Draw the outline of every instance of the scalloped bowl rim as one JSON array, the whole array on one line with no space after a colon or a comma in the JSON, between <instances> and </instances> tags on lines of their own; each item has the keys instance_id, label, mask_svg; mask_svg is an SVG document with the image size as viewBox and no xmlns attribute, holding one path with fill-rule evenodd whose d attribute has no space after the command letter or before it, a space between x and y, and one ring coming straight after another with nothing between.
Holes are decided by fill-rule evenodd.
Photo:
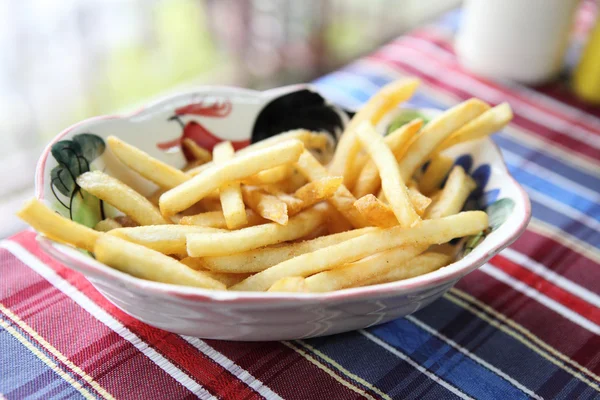
<instances>
[{"instance_id":1,"label":"scalloped bowl rim","mask_svg":"<svg viewBox=\"0 0 600 400\"><path fill-rule=\"evenodd\" d=\"M194 287L156 282L138 278L112 268L78 252L72 247L55 242L38 233L37 238L41 248L51 256L66 264L67 267L83 274L86 278L115 280L127 287L134 287L149 294L173 296L201 302L233 303L253 305L295 302L311 303L336 302L374 297L388 297L412 292L455 280L475 270L496 254L514 242L525 230L531 217L531 205L527 194L518 182L512 177L507 168L498 146L489 138L482 139L491 142L500 156L502 170L506 177L511 180L518 193L516 198L520 200L523 207L521 218L507 234L487 251L475 257L478 248L460 260L435 271L411 278L393 282L321 293L276 293L212 290ZM108 119L128 119L139 116L155 107L168 104L186 96L218 90L252 94L263 96L295 88L309 88L319 92L312 85L298 84L262 91L218 85L207 86L162 97L130 113L105 115L89 118L76 123L65 129L50 141L39 158L36 168L35 181L35 197L44 200L43 179L46 162L52 146L75 128ZM440 112L435 109L407 108L423 111Z\"/></svg>"}]
</instances>

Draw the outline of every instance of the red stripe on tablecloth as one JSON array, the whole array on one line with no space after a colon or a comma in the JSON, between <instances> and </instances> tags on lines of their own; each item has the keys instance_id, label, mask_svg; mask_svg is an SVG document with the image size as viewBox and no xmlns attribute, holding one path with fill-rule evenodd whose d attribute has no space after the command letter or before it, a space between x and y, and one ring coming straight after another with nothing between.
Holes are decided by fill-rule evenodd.
<instances>
[{"instance_id":1,"label":"red stripe on tablecloth","mask_svg":"<svg viewBox=\"0 0 600 400\"><path fill-rule=\"evenodd\" d=\"M600 337L577 325L531 298L496 280L481 271L477 270L460 279L456 287L469 294L530 331L544 342L578 363L585 366L595 374L600 373L600 355L597 351L600 347Z\"/></svg>"},{"instance_id":2,"label":"red stripe on tablecloth","mask_svg":"<svg viewBox=\"0 0 600 400\"><path fill-rule=\"evenodd\" d=\"M542 235L527 229L523 234L511 247L515 250L526 255L533 260L544 265L549 269L559 274L581 286L595 293L600 292L600 265L592 260L562 244L554 238Z\"/></svg>"},{"instance_id":3,"label":"red stripe on tablecloth","mask_svg":"<svg viewBox=\"0 0 600 400\"><path fill-rule=\"evenodd\" d=\"M513 107L514 115L512 123L513 124L527 130L527 133L555 143L576 152L586 156L593 160L600 161L600 151L565 134L561 134L557 131L542 126L528 119L517 109ZM442 88L446 91L463 100L473 97L475 96L466 89L453 87L447 84L443 74L431 76L413 67L409 64L398 59L390 59L385 53L377 52L372 55L369 58L404 70L410 74L416 76L432 85ZM439 60L429 57L429 60L422 60L425 62L432 60L434 62ZM409 48L406 45L401 47Z\"/></svg>"},{"instance_id":4,"label":"red stripe on tablecloth","mask_svg":"<svg viewBox=\"0 0 600 400\"><path fill-rule=\"evenodd\" d=\"M508 274L568 308L578 314L597 324L600 324L600 309L591 304L574 294L561 288L544 278L508 259L500 255L493 257L490 263Z\"/></svg>"},{"instance_id":5,"label":"red stripe on tablecloth","mask_svg":"<svg viewBox=\"0 0 600 400\"><path fill-rule=\"evenodd\" d=\"M446 52L448 56L452 56L451 63L453 69L474 79L486 86L502 92L508 96L512 96L539 109L559 117L570 122L574 125L580 126L599 134L600 132L596 126L586 123L585 119L579 119L564 112L557 108L536 102L534 96L528 95L526 90L521 88L521 85L514 83L509 87L502 84L471 73L465 70L457 60L455 51L451 40L445 35L437 33L434 28L422 28L414 31L407 35L397 39L399 42L407 38L414 37L424 40L437 47L441 51ZM556 82L557 81L538 87L527 87L528 91L536 92L540 96L545 96L575 108L572 112L575 114L579 112L589 114L589 117L596 118L600 117L600 108L580 101L575 97L573 92L560 81Z\"/></svg>"},{"instance_id":6,"label":"red stripe on tablecloth","mask_svg":"<svg viewBox=\"0 0 600 400\"><path fill-rule=\"evenodd\" d=\"M1 302L72 362L77 365L116 398L135 398L139 395L150 396L157 393L163 393L182 398L191 394L187 389L173 379L132 345L99 321L5 249L0 251L2 258L2 278L0 282L3 296ZM37 290L44 290L55 300L48 302L48 296L38 299L42 307L35 313L19 312L21 303L36 294ZM140 376L140 371L152 378L138 387L133 377ZM66 332L63 317L68 315L70 326ZM97 357L104 352L111 357Z\"/></svg>"},{"instance_id":7,"label":"red stripe on tablecloth","mask_svg":"<svg viewBox=\"0 0 600 400\"><path fill-rule=\"evenodd\" d=\"M278 387L278 392L283 398L310 399L322 398L330 400L338 400L361 398L356 392L352 391L332 378L312 363L307 362L305 358L278 342L251 342L247 343L218 341L210 340L208 343L217 350L228 357L236 359L236 363L256 376L260 376L261 381L271 387ZM328 378L328 382L324 382L324 375Z\"/></svg>"},{"instance_id":8,"label":"red stripe on tablecloth","mask_svg":"<svg viewBox=\"0 0 600 400\"><path fill-rule=\"evenodd\" d=\"M123 312L107 300L80 274L68 269L42 252L35 240L35 234L31 232L23 232L10 239L17 242L51 268L60 276L68 281L98 305L104 309L141 339L176 365L202 386L219 397L237 399L261 398L256 392L225 369L177 335L154 328L139 321ZM56 320L61 324L65 322ZM58 325L55 329L61 329Z\"/></svg>"},{"instance_id":9,"label":"red stripe on tablecloth","mask_svg":"<svg viewBox=\"0 0 600 400\"><path fill-rule=\"evenodd\" d=\"M256 368L253 363L246 363L244 359L239 364L239 357L250 357L254 360L260 360L270 355L263 353L261 348L248 343L242 343L242 345L253 350L249 353L240 354L234 351L221 352L220 349L236 349L234 342L212 341L206 341L213 347L271 389L285 398L298 398L298 390L291 382L298 382L297 377L300 371L311 371L306 379L311 379L316 388L308 388L307 391L315 395L322 392L324 387L331 388L331 396L340 394L345 398L353 398L356 394L310 362L282 344L277 342L269 343L279 355L278 360L284 359L293 361L288 364L282 364L283 371L278 371L274 373L268 368ZM20 239L22 235L26 235L27 249L76 287L142 339L148 341L144 332L151 331L146 334L155 336L156 340L163 341L171 335L183 341L179 336L149 326L124 313L107 300L80 274L70 270L41 251L35 241L35 234L31 232L25 232L16 236ZM173 351L166 344L160 348L154 348L164 356L170 358L165 352ZM206 370L200 370L201 366L194 363L192 373L202 375L206 374ZM191 354L202 354L194 347L184 341L183 345L190 349ZM178 360L171 360L185 371L191 373L179 364ZM237 378L233 377L237 383L243 385ZM271 381L266 382L262 379L267 377ZM137 329L144 329L143 333Z\"/></svg>"}]
</instances>

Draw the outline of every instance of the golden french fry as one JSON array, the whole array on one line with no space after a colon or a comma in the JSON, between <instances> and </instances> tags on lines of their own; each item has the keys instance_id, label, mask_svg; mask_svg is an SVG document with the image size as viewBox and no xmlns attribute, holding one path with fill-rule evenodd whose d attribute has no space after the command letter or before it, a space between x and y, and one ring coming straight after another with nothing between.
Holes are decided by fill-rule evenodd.
<instances>
[{"instance_id":1,"label":"golden french fry","mask_svg":"<svg viewBox=\"0 0 600 400\"><path fill-rule=\"evenodd\" d=\"M389 147L397 161L400 160L406 150L408 144L415 136L421 128L423 124L422 119L415 119L395 130L384 138L385 144ZM362 197L367 194L373 194L380 187L381 181L377 167L373 160L367 160L362 169L359 175L352 192L357 198Z\"/></svg>"},{"instance_id":2,"label":"golden french fry","mask_svg":"<svg viewBox=\"0 0 600 400\"><path fill-rule=\"evenodd\" d=\"M500 130L512 120L513 116L512 109L508 103L502 103L486 111L482 114L472 120L446 138L435 151L442 151L459 143L479 139L483 137L488 136Z\"/></svg>"},{"instance_id":3,"label":"golden french fry","mask_svg":"<svg viewBox=\"0 0 600 400\"><path fill-rule=\"evenodd\" d=\"M409 198L418 215L422 217L429 206L432 202L432 200L426 196L423 195L417 188L413 186L409 186L408 189Z\"/></svg>"},{"instance_id":4,"label":"golden french fry","mask_svg":"<svg viewBox=\"0 0 600 400\"><path fill-rule=\"evenodd\" d=\"M188 225L156 225L152 226L144 226L129 228L112 229L108 234L119 237L123 239L146 247L165 254L186 254L186 235L192 233L222 232L223 230L214 228Z\"/></svg>"},{"instance_id":5,"label":"golden french fry","mask_svg":"<svg viewBox=\"0 0 600 400\"><path fill-rule=\"evenodd\" d=\"M305 278L301 277L287 277L279 280L274 283L268 290L268 292L308 292L305 282Z\"/></svg>"},{"instance_id":6,"label":"golden french fry","mask_svg":"<svg viewBox=\"0 0 600 400\"><path fill-rule=\"evenodd\" d=\"M326 224L329 234L335 234L345 232L353 229L352 225L335 207L328 203L327 204L327 213ZM362 219L367 223L366 220Z\"/></svg>"},{"instance_id":7,"label":"golden french fry","mask_svg":"<svg viewBox=\"0 0 600 400\"><path fill-rule=\"evenodd\" d=\"M416 139L409 147L400 161L399 165L402 177L405 181L411 178L415 172L429 157L440 144L455 131L490 108L486 103L478 99L469 99L446 111L441 114L426 125Z\"/></svg>"},{"instance_id":8,"label":"golden french fry","mask_svg":"<svg viewBox=\"0 0 600 400\"><path fill-rule=\"evenodd\" d=\"M200 165L204 164L212 160L212 156L209 151L199 146L196 142L189 138L184 138L182 141L182 147L188 150L192 154L195 159L196 163L202 163Z\"/></svg>"},{"instance_id":9,"label":"golden french fry","mask_svg":"<svg viewBox=\"0 0 600 400\"><path fill-rule=\"evenodd\" d=\"M225 285L200 271L196 271L168 256L140 245L127 241L109 234L99 237L94 246L94 253L97 260L109 266L136 277L153 281L174 284L212 289L226 289Z\"/></svg>"},{"instance_id":10,"label":"golden french fry","mask_svg":"<svg viewBox=\"0 0 600 400\"><path fill-rule=\"evenodd\" d=\"M411 202L408 195L408 190L398 168L397 162L389 147L385 143L382 136L376 132L372 125L368 122L363 122L355 130L358 140L364 147L379 171L381 179L383 191L393 212L401 226L408 227L412 226L417 223L420 219Z\"/></svg>"},{"instance_id":11,"label":"golden french fry","mask_svg":"<svg viewBox=\"0 0 600 400\"><path fill-rule=\"evenodd\" d=\"M294 243L278 245L264 248L260 248L244 252L221 256L202 258L204 267L214 272L241 273L252 273L262 271L272 266L294 257L320 249L372 232L376 229L371 227L353 230L336 234L325 236L310 240Z\"/></svg>"},{"instance_id":12,"label":"golden french fry","mask_svg":"<svg viewBox=\"0 0 600 400\"><path fill-rule=\"evenodd\" d=\"M242 252L273 244L300 238L308 234L323 222L325 215L324 210L315 206L291 218L286 226L275 223L270 223L228 232L216 233L188 234L187 239L187 247L188 255L195 257L220 256Z\"/></svg>"},{"instance_id":13,"label":"golden french fry","mask_svg":"<svg viewBox=\"0 0 600 400\"><path fill-rule=\"evenodd\" d=\"M448 255L435 252L427 252L418 256L399 265L395 263L394 267L384 274L377 275L358 283L361 286L365 286L402 280L422 275L436 270L450 263L453 259Z\"/></svg>"},{"instance_id":14,"label":"golden french fry","mask_svg":"<svg viewBox=\"0 0 600 400\"><path fill-rule=\"evenodd\" d=\"M201 258L185 257L180 262L197 271L202 271L208 276L222 283L228 287L238 283L250 275L246 273L223 273L215 272L207 270L204 266Z\"/></svg>"},{"instance_id":15,"label":"golden french fry","mask_svg":"<svg viewBox=\"0 0 600 400\"><path fill-rule=\"evenodd\" d=\"M227 229L227 225L222 211L211 211L189 216L182 217L179 222L179 224L186 225L192 225L210 227L222 229ZM269 222L251 210L246 210L247 226L253 226L262 224L267 222Z\"/></svg>"},{"instance_id":16,"label":"golden french fry","mask_svg":"<svg viewBox=\"0 0 600 400\"><path fill-rule=\"evenodd\" d=\"M173 215L189 207L216 189L230 182L244 179L266 169L272 168L283 164L295 162L302 153L304 149L302 142L295 140L289 140L273 146L238 156L219 165L214 165L180 185L163 194L160 198L159 204L161 212L166 216Z\"/></svg>"},{"instance_id":17,"label":"golden french fry","mask_svg":"<svg viewBox=\"0 0 600 400\"><path fill-rule=\"evenodd\" d=\"M287 204L275 196L266 193L256 187L244 186L242 189L243 198L245 203L256 213L264 218L275 222L281 225L286 225L289 219L288 214L288 209Z\"/></svg>"},{"instance_id":18,"label":"golden french fry","mask_svg":"<svg viewBox=\"0 0 600 400\"><path fill-rule=\"evenodd\" d=\"M58 214L36 199L29 199L17 213L17 216L27 223L36 230L53 240L69 244L76 247L92 252L96 241L102 234L102 233L70 220Z\"/></svg>"},{"instance_id":19,"label":"golden french fry","mask_svg":"<svg viewBox=\"0 0 600 400\"><path fill-rule=\"evenodd\" d=\"M106 141L111 150L121 162L145 178L166 189L170 189L190 179L188 175L182 171L154 158L141 150L133 146L128 144L114 136L109 136Z\"/></svg>"},{"instance_id":20,"label":"golden french fry","mask_svg":"<svg viewBox=\"0 0 600 400\"><path fill-rule=\"evenodd\" d=\"M122 228L122 226L115 220L111 218L107 218L100 221L94 226L94 230L102 232L107 232L114 229Z\"/></svg>"},{"instance_id":21,"label":"golden french fry","mask_svg":"<svg viewBox=\"0 0 600 400\"><path fill-rule=\"evenodd\" d=\"M419 181L419 189L425 194L429 195L439 189L444 179L448 174L454 164L454 160L452 158L439 154L437 154L432 157L428 166Z\"/></svg>"},{"instance_id":22,"label":"golden french fry","mask_svg":"<svg viewBox=\"0 0 600 400\"><path fill-rule=\"evenodd\" d=\"M368 225L366 221L354 206L353 203L357 200L343 184L338 187L334 195L327 200L332 205L356 228L364 227ZM304 151L298 160L296 166L300 172L310 181L315 181L330 176L326 168L322 166L310 152Z\"/></svg>"},{"instance_id":23,"label":"golden french fry","mask_svg":"<svg viewBox=\"0 0 600 400\"><path fill-rule=\"evenodd\" d=\"M291 165L281 165L276 167L260 172L248 178L243 181L244 184L253 185L265 185L279 182L285 180L293 173Z\"/></svg>"},{"instance_id":24,"label":"golden french fry","mask_svg":"<svg viewBox=\"0 0 600 400\"><path fill-rule=\"evenodd\" d=\"M455 166L452 170L438 200L429 207L426 213L426 218L431 219L439 218L458 213L463 207L465 202L472 191L476 188L476 184L470 176L465 173L464 169L460 166Z\"/></svg>"},{"instance_id":25,"label":"golden french fry","mask_svg":"<svg viewBox=\"0 0 600 400\"><path fill-rule=\"evenodd\" d=\"M158 210L150 201L134 190L120 181L100 171L91 171L80 175L76 180L79 186L91 194L111 205L130 217L140 225L153 225L168 224L169 222L163 218Z\"/></svg>"},{"instance_id":26,"label":"golden french fry","mask_svg":"<svg viewBox=\"0 0 600 400\"><path fill-rule=\"evenodd\" d=\"M220 195L220 201L223 213L228 229L235 229L247 225L248 221L246 216L245 205L242 196L240 182L231 182L226 184L219 189ZM216 145L213 150L215 164L219 165L233 158L235 152L229 140Z\"/></svg>"},{"instance_id":27,"label":"golden french fry","mask_svg":"<svg viewBox=\"0 0 600 400\"><path fill-rule=\"evenodd\" d=\"M398 226L386 229L380 229L340 243L292 258L253 275L241 282L231 287L232 290L259 291L265 291L279 279L290 276L301 276L305 277L353 262L368 256L402 246L408 245L417 247L421 245L426 246L448 242L453 238L471 235L486 229L488 225L488 218L486 213L481 211L469 211L434 220L424 220L419 224L411 228L405 228Z\"/></svg>"},{"instance_id":28,"label":"golden french fry","mask_svg":"<svg viewBox=\"0 0 600 400\"><path fill-rule=\"evenodd\" d=\"M356 138L354 130L361 122L368 121L375 126L381 119L385 115L401 103L409 99L413 94L419 84L419 80L410 78L404 78L388 84L378 91L355 115L349 123L339 141L332 161L329 168L330 174L336 176L344 176L344 184L351 188L356 180L357 176L350 176L350 171L355 161L356 156L360 150L360 146ZM360 170L353 169L358 174Z\"/></svg>"},{"instance_id":29,"label":"golden french fry","mask_svg":"<svg viewBox=\"0 0 600 400\"><path fill-rule=\"evenodd\" d=\"M374 195L368 194L357 200L354 204L355 206L367 220L371 225L383 228L389 228L398 225L398 220L391 208L377 199Z\"/></svg>"},{"instance_id":30,"label":"golden french fry","mask_svg":"<svg viewBox=\"0 0 600 400\"><path fill-rule=\"evenodd\" d=\"M342 183L343 179L342 177L337 177L327 176L308 183L295 191L294 196L302 201L302 207L305 208L309 207L321 201L328 199L334 195Z\"/></svg>"},{"instance_id":31,"label":"golden french fry","mask_svg":"<svg viewBox=\"0 0 600 400\"><path fill-rule=\"evenodd\" d=\"M306 284L310 292L326 292L356 286L360 286L362 282L375 277L387 274L393 269L412 259L426 250L428 245L407 245L390 249L342 266L326 271L321 272L306 279Z\"/></svg>"}]
</instances>

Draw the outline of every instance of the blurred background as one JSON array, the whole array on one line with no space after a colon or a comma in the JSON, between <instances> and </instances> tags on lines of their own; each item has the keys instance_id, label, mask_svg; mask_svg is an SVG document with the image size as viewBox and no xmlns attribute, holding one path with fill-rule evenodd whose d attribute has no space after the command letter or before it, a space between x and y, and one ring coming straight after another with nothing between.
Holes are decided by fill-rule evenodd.
<instances>
[{"instance_id":1,"label":"blurred background","mask_svg":"<svg viewBox=\"0 0 600 400\"><path fill-rule=\"evenodd\" d=\"M34 167L43 147L52 137L71 124L87 117L126 110L178 89L204 84L227 84L261 89L284 84L309 81L372 50L409 29L459 5L459 0L199 0L0 0L0 116L1 145L0 150L0 238L24 227L13 214L25 198L32 196Z\"/></svg>"}]
</instances>

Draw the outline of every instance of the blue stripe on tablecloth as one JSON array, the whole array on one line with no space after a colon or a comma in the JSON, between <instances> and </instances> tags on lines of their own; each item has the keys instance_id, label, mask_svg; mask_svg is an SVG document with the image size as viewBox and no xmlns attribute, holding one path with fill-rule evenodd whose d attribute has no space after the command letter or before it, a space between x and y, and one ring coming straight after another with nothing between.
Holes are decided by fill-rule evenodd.
<instances>
[{"instance_id":1,"label":"blue stripe on tablecloth","mask_svg":"<svg viewBox=\"0 0 600 400\"><path fill-rule=\"evenodd\" d=\"M517 380L523 385L544 398L554 398L563 390L563 386L569 383L569 388L564 390L578 392L587 398L598 394L594 389L556 366L514 338L490 325L447 299L442 298L430 306L415 313L413 317L453 340L460 345ZM514 358L515 353L519 355L518 363ZM391 332L398 328L392 327Z\"/></svg>"},{"instance_id":2,"label":"blue stripe on tablecloth","mask_svg":"<svg viewBox=\"0 0 600 400\"><path fill-rule=\"evenodd\" d=\"M598 231L562 213L556 209L552 209L533 199L531 199L533 216L556 227L593 246L600 248L600 235L596 235ZM366 88L358 89L348 84L344 84L344 75L338 76L333 74L317 80L315 84L326 96L331 92L334 99L341 100L344 93L349 97L342 106L355 107L369 98L376 89L375 85L372 92L365 92ZM411 100L411 105L440 108L444 105L418 93ZM548 185L552 185L561 192L561 196L554 199L559 201L572 200L567 191L547 181L543 181ZM528 174L525 170L514 164L508 164L510 173ZM556 173L562 174L561 166L558 160L554 160L554 166L550 169ZM527 191L530 184L540 183L541 177L536 181L531 183L528 179L520 180ZM568 202L563 204L576 208L577 203ZM501 133L494 135L494 140L503 135ZM537 160L527 158L532 162L537 162ZM597 206L587 210L597 210ZM523 144L514 144L526 148ZM495 141L502 147L502 142ZM583 182L576 182L583 185Z\"/></svg>"},{"instance_id":3,"label":"blue stripe on tablecloth","mask_svg":"<svg viewBox=\"0 0 600 400\"><path fill-rule=\"evenodd\" d=\"M8 399L14 398L19 399L27 397L36 399L67 398L71 399L84 398L75 388L61 377L46 364L29 350L4 328L0 327L0 392Z\"/></svg>"},{"instance_id":4,"label":"blue stripe on tablecloth","mask_svg":"<svg viewBox=\"0 0 600 400\"><path fill-rule=\"evenodd\" d=\"M333 359L339 364L352 373L367 381L393 398L413 399L446 399L457 398L457 396L429 378L406 362L369 339L357 332L350 332L331 336L315 338L303 341Z\"/></svg>"}]
</instances>

